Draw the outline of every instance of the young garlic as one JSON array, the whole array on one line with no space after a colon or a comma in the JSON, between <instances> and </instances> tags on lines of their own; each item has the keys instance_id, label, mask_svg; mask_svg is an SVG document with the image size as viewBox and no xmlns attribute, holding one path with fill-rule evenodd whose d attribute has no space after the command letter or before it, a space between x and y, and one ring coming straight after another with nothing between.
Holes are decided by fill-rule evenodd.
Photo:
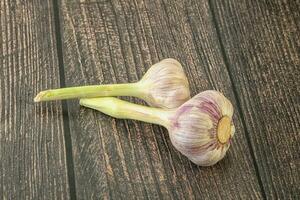
<instances>
[{"instance_id":1,"label":"young garlic","mask_svg":"<svg viewBox=\"0 0 300 200\"><path fill-rule=\"evenodd\" d=\"M127 119L133 119L161 125L167 128L171 141L175 148L188 158L194 163L201 166L209 166L215 164L224 157L230 145L230 140L233 136L235 132L235 128L232 121L233 109L232 105L229 100L220 93L212 90L208 90L200 93L189 100L176 109L162 109L143 106L131 103L112 97L93 98L80 100L80 104L86 107L92 108L102 112L113 117Z\"/></svg>"},{"instance_id":2,"label":"young garlic","mask_svg":"<svg viewBox=\"0 0 300 200\"><path fill-rule=\"evenodd\" d=\"M161 61L153 65L146 73L141 80L135 83L120 84L98 85L65 88L42 91L33 99L36 102L54 100L58 100L76 98L84 98L114 96L132 96L140 98L146 101L150 106L165 108L177 108L189 99L190 99L190 95L189 84L182 67L180 63L174 59L169 58Z\"/></svg>"}]
</instances>

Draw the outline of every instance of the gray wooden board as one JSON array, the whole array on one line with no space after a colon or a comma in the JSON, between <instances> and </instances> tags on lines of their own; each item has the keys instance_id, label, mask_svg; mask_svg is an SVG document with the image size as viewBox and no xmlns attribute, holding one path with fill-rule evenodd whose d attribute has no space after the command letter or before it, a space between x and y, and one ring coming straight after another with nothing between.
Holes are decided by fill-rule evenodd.
<instances>
[{"instance_id":1,"label":"gray wooden board","mask_svg":"<svg viewBox=\"0 0 300 200\"><path fill-rule=\"evenodd\" d=\"M229 69L241 109L249 140L253 148L256 161L267 199L300 199L300 193L300 122L300 82L300 56L299 52L300 46L300 1L248 1L213 1L212 6L220 37Z\"/></svg>"},{"instance_id":2,"label":"gray wooden board","mask_svg":"<svg viewBox=\"0 0 300 200\"><path fill-rule=\"evenodd\" d=\"M59 87L59 74L55 42L52 1L38 1L30 2L21 1L1 0L0 3L0 199L69 199L63 128L62 117L62 111L60 103L34 104L32 99L38 91L47 88Z\"/></svg>"},{"instance_id":3,"label":"gray wooden board","mask_svg":"<svg viewBox=\"0 0 300 200\"><path fill-rule=\"evenodd\" d=\"M61 19L64 59L65 82L67 86L132 82L139 80L149 67L163 58L172 57L177 59L181 62L190 81L191 90L193 95L207 89L216 89L222 91L232 102L237 109L237 103L224 59L210 8L208 2L204 1L195 6L195 2L171 1L79 1L61 0ZM223 198L236 199L240 198L255 199L262 198L262 193L249 148L239 111L236 109L234 119L237 131L233 144L224 160L212 167L197 167L173 148L170 141L166 130L158 126L129 120L117 120L92 110L80 107L77 100L68 102L70 124L73 146L74 165L77 197L81 199L102 198L175 199L210 199ZM138 103L144 103L139 99L123 98Z\"/></svg>"}]
</instances>

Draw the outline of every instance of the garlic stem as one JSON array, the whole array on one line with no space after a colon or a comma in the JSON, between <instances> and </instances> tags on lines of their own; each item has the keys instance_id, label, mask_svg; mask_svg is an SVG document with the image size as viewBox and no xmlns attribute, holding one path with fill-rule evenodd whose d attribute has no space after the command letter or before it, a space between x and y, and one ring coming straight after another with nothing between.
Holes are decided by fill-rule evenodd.
<instances>
[{"instance_id":1,"label":"garlic stem","mask_svg":"<svg viewBox=\"0 0 300 200\"><path fill-rule=\"evenodd\" d=\"M90 98L80 99L80 105L97 110L106 114L113 117L123 119L130 119L137 120L160 125L164 126L168 129L170 126L170 117L174 115L175 110L167 110L156 108L144 106L136 104L121 100L117 98L111 97L103 97L99 98Z\"/></svg>"},{"instance_id":2,"label":"garlic stem","mask_svg":"<svg viewBox=\"0 0 300 200\"><path fill-rule=\"evenodd\" d=\"M136 83L119 84L97 85L85 86L73 87L57 89L46 90L39 93L34 99L35 102L55 100L59 100L77 98L97 97L104 96L132 96L140 98L143 96L143 92L141 88L141 84L138 82Z\"/></svg>"}]
</instances>

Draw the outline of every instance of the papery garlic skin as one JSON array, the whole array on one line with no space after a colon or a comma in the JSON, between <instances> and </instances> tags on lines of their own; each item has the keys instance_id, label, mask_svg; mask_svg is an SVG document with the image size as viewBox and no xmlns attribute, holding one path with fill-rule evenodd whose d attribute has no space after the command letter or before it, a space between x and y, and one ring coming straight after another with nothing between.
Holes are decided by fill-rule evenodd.
<instances>
[{"instance_id":1,"label":"papery garlic skin","mask_svg":"<svg viewBox=\"0 0 300 200\"><path fill-rule=\"evenodd\" d=\"M155 64L149 69L140 82L143 86L143 88L148 88L146 89L143 97L148 103L150 105L154 107L167 108L177 108L185 102L190 99L190 95L189 84L186 76L181 65L177 60L170 58L162 60L161 62Z\"/></svg>"},{"instance_id":2,"label":"papery garlic skin","mask_svg":"<svg viewBox=\"0 0 300 200\"><path fill-rule=\"evenodd\" d=\"M209 90L200 93L184 104L176 111L176 113L172 119L172 123L170 127L169 133L171 141L175 148L197 165L208 166L215 164L224 157L230 145L230 139L234 136L235 128L232 122L233 108L229 100L220 93L216 91ZM217 128L222 117L226 117L230 119L229 124L225 124L229 129L224 131L230 131L229 135L225 136L227 142L223 143L217 137L223 136L224 136L221 129L218 136L217 132Z\"/></svg>"}]
</instances>

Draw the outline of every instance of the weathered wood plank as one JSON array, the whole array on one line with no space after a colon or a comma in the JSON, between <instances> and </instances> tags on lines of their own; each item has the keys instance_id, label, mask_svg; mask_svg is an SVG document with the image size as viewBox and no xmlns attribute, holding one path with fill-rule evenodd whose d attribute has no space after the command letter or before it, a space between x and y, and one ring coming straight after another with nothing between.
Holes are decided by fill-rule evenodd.
<instances>
[{"instance_id":1,"label":"weathered wood plank","mask_svg":"<svg viewBox=\"0 0 300 200\"><path fill-rule=\"evenodd\" d=\"M1 0L0 3L0 199L69 199L67 176L66 161L64 143L62 117L62 111L59 103L33 104L33 98L38 91L46 88L59 87L59 74L57 60L53 22L53 14L52 1L21 1Z\"/></svg>"},{"instance_id":2,"label":"weathered wood plank","mask_svg":"<svg viewBox=\"0 0 300 200\"><path fill-rule=\"evenodd\" d=\"M236 104L230 81L217 38L217 34L213 24L208 2L203 2L196 10L192 2L186 4L182 1L101 1L97 2L62 0L61 9L62 16L64 60L66 83L69 86L123 82L133 82L141 78L149 66L166 57L172 57L181 61L189 78L193 95L201 91L214 88L223 92ZM195 166L173 148L165 130L158 126L127 120L116 120L89 109L80 108L77 101L70 101L68 105L69 110L75 168L75 174L77 193L77 197L81 199L100 198L124 198L155 199L159 198L170 199L199 199L223 198L236 199L241 198L254 199L261 198L261 193L239 113L236 111L235 120L237 132L233 145L225 159L213 167L205 168ZM130 98L125 98L138 103L143 101ZM198 31L196 36L194 30Z\"/></svg>"},{"instance_id":3,"label":"weathered wood plank","mask_svg":"<svg viewBox=\"0 0 300 200\"><path fill-rule=\"evenodd\" d=\"M300 46L299 22L300 18L300 1L285 1L277 0L273 1L213 1L212 5L215 15L217 25L232 79L234 83L248 133L250 142L253 147L259 171L267 198L272 199L297 199L300 195L300 151L299 147L300 135L300 103L299 99L300 93L300 56L299 52Z\"/></svg>"}]
</instances>

